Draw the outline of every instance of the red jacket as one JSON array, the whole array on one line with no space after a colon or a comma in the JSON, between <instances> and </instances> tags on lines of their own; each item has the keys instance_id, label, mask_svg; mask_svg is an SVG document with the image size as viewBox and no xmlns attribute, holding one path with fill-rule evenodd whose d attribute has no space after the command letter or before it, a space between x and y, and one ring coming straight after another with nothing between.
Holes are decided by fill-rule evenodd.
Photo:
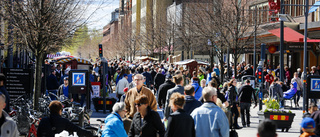
<instances>
[{"instance_id":1,"label":"red jacket","mask_svg":"<svg viewBox=\"0 0 320 137\"><path fill-rule=\"evenodd\" d=\"M269 83L270 85L274 80L274 79L273 75L267 74L265 77L265 81Z\"/></svg>"}]
</instances>

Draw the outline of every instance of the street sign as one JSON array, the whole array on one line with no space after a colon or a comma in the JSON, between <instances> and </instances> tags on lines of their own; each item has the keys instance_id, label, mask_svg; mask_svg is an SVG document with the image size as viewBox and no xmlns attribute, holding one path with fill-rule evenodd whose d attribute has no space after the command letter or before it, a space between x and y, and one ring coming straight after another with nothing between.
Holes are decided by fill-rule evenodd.
<instances>
[{"instance_id":1,"label":"street sign","mask_svg":"<svg viewBox=\"0 0 320 137\"><path fill-rule=\"evenodd\" d=\"M86 78L85 74L87 73L73 73L72 76L72 85L75 86L85 86L86 84Z\"/></svg>"},{"instance_id":2,"label":"street sign","mask_svg":"<svg viewBox=\"0 0 320 137\"><path fill-rule=\"evenodd\" d=\"M320 97L320 76L318 75L312 75L311 77L311 75L307 77L307 83L303 83L306 84L307 84L307 98L319 99Z\"/></svg>"},{"instance_id":3,"label":"street sign","mask_svg":"<svg viewBox=\"0 0 320 137\"><path fill-rule=\"evenodd\" d=\"M310 91L320 91L320 78L313 78L312 77L311 81L310 85L311 83L310 88L311 88Z\"/></svg>"}]
</instances>

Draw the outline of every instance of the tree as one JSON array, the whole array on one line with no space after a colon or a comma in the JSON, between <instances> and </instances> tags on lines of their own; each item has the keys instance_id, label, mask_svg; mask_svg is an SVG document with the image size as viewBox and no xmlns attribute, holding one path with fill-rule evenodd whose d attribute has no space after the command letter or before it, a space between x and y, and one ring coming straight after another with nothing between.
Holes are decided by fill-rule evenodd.
<instances>
[{"instance_id":1,"label":"tree","mask_svg":"<svg viewBox=\"0 0 320 137\"><path fill-rule=\"evenodd\" d=\"M34 90L33 99L34 109L38 109L38 100L40 96L41 82L41 71L42 63L45 54L49 52L56 51L67 43L69 39L68 38L72 37L76 29L86 23L93 13L89 13L89 16L86 12L90 8L92 4L101 5L103 2L97 4L97 2L89 0L84 1L82 0L3 0L3 4L0 5L4 12L0 14L0 16L7 19L11 21L12 25L16 28L21 35L22 39L24 43L34 54L36 58L35 69Z\"/></svg>"},{"instance_id":2,"label":"tree","mask_svg":"<svg viewBox=\"0 0 320 137\"><path fill-rule=\"evenodd\" d=\"M224 65L223 57L226 52L228 47L231 51L232 56L233 54L234 64L236 65L240 55L244 53L245 48L252 45L252 40L255 30L260 25L252 26L252 12L255 12L249 9L250 5L250 0L203 0L202 2L194 3L188 7L192 9L197 9L197 12L188 13L194 18L189 19L188 21L197 27L197 31L201 36L203 40L202 41L208 40L211 44L204 44L209 48L211 59L214 54L218 56L221 67L222 69ZM237 75L237 71L235 68L234 71L235 76ZM221 69L222 72L220 74L225 70Z\"/></svg>"}]
</instances>

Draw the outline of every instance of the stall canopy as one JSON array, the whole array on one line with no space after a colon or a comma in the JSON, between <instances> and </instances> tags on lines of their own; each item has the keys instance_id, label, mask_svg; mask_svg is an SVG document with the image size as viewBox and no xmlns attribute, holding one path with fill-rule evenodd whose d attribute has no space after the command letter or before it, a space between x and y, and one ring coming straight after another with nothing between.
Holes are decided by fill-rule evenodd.
<instances>
[{"instance_id":1,"label":"stall canopy","mask_svg":"<svg viewBox=\"0 0 320 137\"><path fill-rule=\"evenodd\" d=\"M89 60L77 57L70 56L66 56L64 57L60 57L56 59L55 59L57 64L63 64L69 62L71 62L73 60L77 61L78 64L92 65L90 61Z\"/></svg>"},{"instance_id":2,"label":"stall canopy","mask_svg":"<svg viewBox=\"0 0 320 137\"><path fill-rule=\"evenodd\" d=\"M151 57L147 56L144 56L140 57L136 57L136 59L144 61L150 60L151 61L158 61L158 59Z\"/></svg>"},{"instance_id":3,"label":"stall canopy","mask_svg":"<svg viewBox=\"0 0 320 137\"><path fill-rule=\"evenodd\" d=\"M52 60L57 64L62 64L66 65L66 67L70 66L72 70L73 69L88 69L90 64L91 65L92 65L90 61L86 59L81 58L72 56L65 56L61 57L57 57Z\"/></svg>"},{"instance_id":4,"label":"stall canopy","mask_svg":"<svg viewBox=\"0 0 320 137\"><path fill-rule=\"evenodd\" d=\"M173 64L180 65L189 65L193 64L200 65L208 65L210 64L202 61L201 61L193 59L187 59L189 60L178 61L180 62L176 62Z\"/></svg>"}]
</instances>

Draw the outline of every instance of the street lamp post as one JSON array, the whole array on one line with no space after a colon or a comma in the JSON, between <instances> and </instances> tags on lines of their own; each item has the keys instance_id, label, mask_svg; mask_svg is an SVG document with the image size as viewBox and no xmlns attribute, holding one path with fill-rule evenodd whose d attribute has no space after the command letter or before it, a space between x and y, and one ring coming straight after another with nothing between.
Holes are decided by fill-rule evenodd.
<instances>
[{"instance_id":1,"label":"street lamp post","mask_svg":"<svg viewBox=\"0 0 320 137\"><path fill-rule=\"evenodd\" d=\"M280 81L283 81L284 80L284 76L283 78L284 74L284 24L283 20L280 20ZM281 14L284 14L284 2L285 1L281 0L280 10Z\"/></svg>"},{"instance_id":2,"label":"street lamp post","mask_svg":"<svg viewBox=\"0 0 320 137\"><path fill-rule=\"evenodd\" d=\"M308 111L305 106L307 102L306 91L306 81L307 77L306 72L307 74L306 70L307 64L307 37L308 21L308 12L309 0L306 0L305 11L305 20L304 37L304 55L303 60L304 58L304 62L303 69L304 67L303 76L304 76L303 83L303 112L304 114L306 110Z\"/></svg>"}]
</instances>

